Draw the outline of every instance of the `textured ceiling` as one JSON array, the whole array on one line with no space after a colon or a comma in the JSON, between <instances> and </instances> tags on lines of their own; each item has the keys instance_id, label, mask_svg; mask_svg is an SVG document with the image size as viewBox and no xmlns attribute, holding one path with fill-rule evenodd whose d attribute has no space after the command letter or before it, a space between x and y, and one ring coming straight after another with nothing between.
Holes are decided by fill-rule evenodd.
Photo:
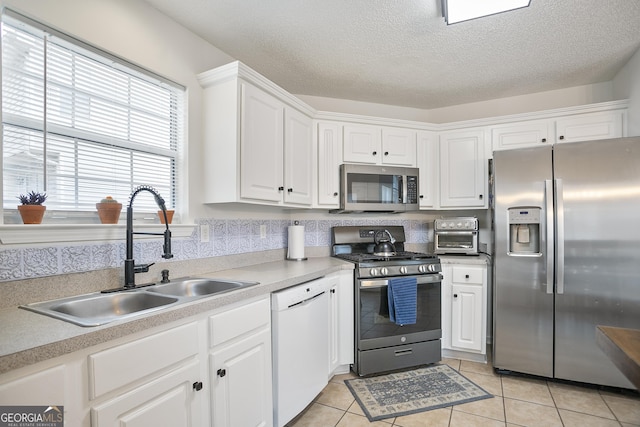
<instances>
[{"instance_id":1,"label":"textured ceiling","mask_svg":"<svg viewBox=\"0 0 640 427\"><path fill-rule=\"evenodd\" d=\"M528 8L447 26L441 16L439 0L145 0L150 4L223 51L253 68L291 93L371 102L427 109L609 81L640 46L640 0L532 0Z\"/></svg>"}]
</instances>

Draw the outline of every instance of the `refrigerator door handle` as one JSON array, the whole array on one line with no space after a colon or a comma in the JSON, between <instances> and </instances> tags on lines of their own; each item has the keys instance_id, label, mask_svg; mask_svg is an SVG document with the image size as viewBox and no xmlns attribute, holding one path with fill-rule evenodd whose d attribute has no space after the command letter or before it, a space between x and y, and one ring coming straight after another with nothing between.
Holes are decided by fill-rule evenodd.
<instances>
[{"instance_id":1,"label":"refrigerator door handle","mask_svg":"<svg viewBox=\"0 0 640 427\"><path fill-rule=\"evenodd\" d=\"M554 244L554 226L553 203L553 185L552 180L545 180L545 195L546 227L546 294L553 294L554 290L553 288Z\"/></svg>"},{"instance_id":2,"label":"refrigerator door handle","mask_svg":"<svg viewBox=\"0 0 640 427\"><path fill-rule=\"evenodd\" d=\"M557 294L564 294L564 214L563 191L563 183L561 179L555 179L555 195L556 217L557 242L556 257L556 281L557 285L556 290Z\"/></svg>"}]
</instances>

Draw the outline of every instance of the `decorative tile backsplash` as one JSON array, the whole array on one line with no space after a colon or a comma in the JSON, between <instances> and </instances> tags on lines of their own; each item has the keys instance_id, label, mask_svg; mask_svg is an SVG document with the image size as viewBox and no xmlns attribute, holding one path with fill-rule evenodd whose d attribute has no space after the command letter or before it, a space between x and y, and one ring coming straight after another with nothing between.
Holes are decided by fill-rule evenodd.
<instances>
[{"instance_id":1,"label":"decorative tile backsplash","mask_svg":"<svg viewBox=\"0 0 640 427\"><path fill-rule=\"evenodd\" d=\"M293 224L293 220L231 219L202 219L195 222L199 225L189 238L173 238L172 243L172 250L175 260L188 260L287 248L287 227ZM95 244L58 245L45 247L32 247L0 249L0 282L81 272L110 268L122 267L125 259L125 240L117 242L103 242ZM427 221L401 219L397 220L364 220L351 217L346 219L318 220L304 220L299 223L305 226L305 247L328 247L332 244L330 231L332 226L372 224L401 225L405 228L407 243L428 243L429 235ZM134 238L134 259L138 263L162 262L162 241L158 239L137 241ZM200 242L200 227L206 223L210 229L209 242L204 243ZM266 238L261 238L261 225L266 227Z\"/></svg>"}]
</instances>

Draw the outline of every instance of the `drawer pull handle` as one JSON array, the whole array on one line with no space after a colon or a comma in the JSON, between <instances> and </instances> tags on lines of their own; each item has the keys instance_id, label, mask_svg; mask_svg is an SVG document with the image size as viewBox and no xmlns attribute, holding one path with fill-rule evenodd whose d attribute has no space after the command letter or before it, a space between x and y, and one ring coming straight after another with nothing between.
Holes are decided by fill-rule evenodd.
<instances>
[{"instance_id":1,"label":"drawer pull handle","mask_svg":"<svg viewBox=\"0 0 640 427\"><path fill-rule=\"evenodd\" d=\"M223 377L226 375L226 369L218 369L217 371L217 375L222 378Z\"/></svg>"},{"instance_id":2,"label":"drawer pull handle","mask_svg":"<svg viewBox=\"0 0 640 427\"><path fill-rule=\"evenodd\" d=\"M193 390L198 391L202 390L203 386L203 383L199 381L193 383Z\"/></svg>"},{"instance_id":3,"label":"drawer pull handle","mask_svg":"<svg viewBox=\"0 0 640 427\"><path fill-rule=\"evenodd\" d=\"M469 275L467 273L465 276L466 279L469 279Z\"/></svg>"}]
</instances>

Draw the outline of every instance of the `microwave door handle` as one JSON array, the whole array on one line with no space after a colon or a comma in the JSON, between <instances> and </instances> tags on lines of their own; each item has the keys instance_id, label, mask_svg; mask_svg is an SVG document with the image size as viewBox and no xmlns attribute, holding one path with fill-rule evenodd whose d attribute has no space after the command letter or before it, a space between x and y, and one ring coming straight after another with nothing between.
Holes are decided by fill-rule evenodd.
<instances>
[{"instance_id":1,"label":"microwave door handle","mask_svg":"<svg viewBox=\"0 0 640 427\"><path fill-rule=\"evenodd\" d=\"M408 181L406 176L402 176L400 177L401 181L401 186L402 190L401 199L403 204L406 204L407 202L407 181Z\"/></svg>"}]
</instances>

